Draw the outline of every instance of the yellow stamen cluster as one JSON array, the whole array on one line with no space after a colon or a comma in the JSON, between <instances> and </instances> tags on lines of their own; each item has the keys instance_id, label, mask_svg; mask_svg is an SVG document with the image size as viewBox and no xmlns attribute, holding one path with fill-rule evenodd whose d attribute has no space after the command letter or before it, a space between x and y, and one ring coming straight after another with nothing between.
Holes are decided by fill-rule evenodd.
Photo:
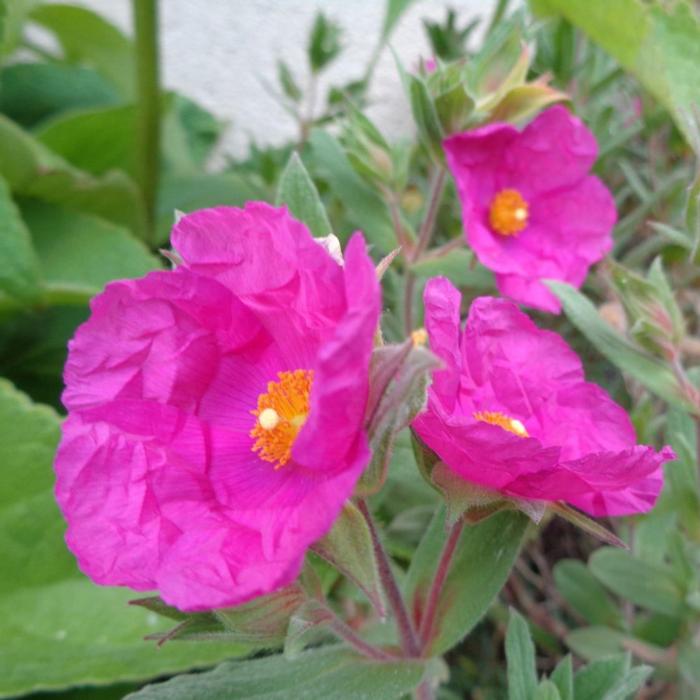
<instances>
[{"instance_id":1,"label":"yellow stamen cluster","mask_svg":"<svg viewBox=\"0 0 700 700\"><path fill-rule=\"evenodd\" d=\"M424 328L420 328L411 332L411 339L414 347L418 347L425 346L428 340L428 336L427 332Z\"/></svg>"},{"instance_id":2,"label":"yellow stamen cluster","mask_svg":"<svg viewBox=\"0 0 700 700\"><path fill-rule=\"evenodd\" d=\"M529 215L529 207L527 202L516 189L504 189L496 194L491 203L489 213L489 222L492 229L497 233L506 236L516 235L527 226Z\"/></svg>"},{"instance_id":3,"label":"yellow stamen cluster","mask_svg":"<svg viewBox=\"0 0 700 700\"><path fill-rule=\"evenodd\" d=\"M493 411L478 411L473 413L473 417L477 420L493 425L497 426L520 437L529 437L527 430L521 421L510 417L502 413Z\"/></svg>"},{"instance_id":4,"label":"yellow stamen cluster","mask_svg":"<svg viewBox=\"0 0 700 700\"><path fill-rule=\"evenodd\" d=\"M258 396L257 408L250 412L257 417L255 424L249 435L256 440L251 448L263 460L273 463L278 470L290 460L293 444L309 413L309 399L313 378L313 370L300 370L278 372L278 381L270 381L267 386L267 392Z\"/></svg>"}]
</instances>

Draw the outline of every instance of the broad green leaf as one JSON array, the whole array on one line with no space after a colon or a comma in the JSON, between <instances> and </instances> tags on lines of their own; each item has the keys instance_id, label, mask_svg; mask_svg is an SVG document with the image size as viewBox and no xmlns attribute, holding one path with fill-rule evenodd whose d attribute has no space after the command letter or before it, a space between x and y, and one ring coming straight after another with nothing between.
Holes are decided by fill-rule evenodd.
<instances>
[{"instance_id":1,"label":"broad green leaf","mask_svg":"<svg viewBox=\"0 0 700 700\"><path fill-rule=\"evenodd\" d=\"M565 640L568 647L579 656L587 660L595 660L608 657L615 654L619 654L623 649L622 643L626 639L626 635L618 630L604 626L590 626L575 629L567 635Z\"/></svg>"},{"instance_id":2,"label":"broad green leaf","mask_svg":"<svg viewBox=\"0 0 700 700\"><path fill-rule=\"evenodd\" d=\"M0 555L3 565L0 571L0 635L4 641L0 658L0 698L31 692L80 685L103 685L118 681L141 680L206 665L241 652L241 647L234 646L175 643L160 649L143 641L144 634L162 629L162 623L154 613L128 606L127 601L135 595L129 590L97 587L79 573L63 539L65 526L53 498L54 476L52 462L59 435L60 419L54 411L45 406L33 404L7 381L0 380L0 459L3 487L0 491Z\"/></svg>"},{"instance_id":3,"label":"broad green leaf","mask_svg":"<svg viewBox=\"0 0 700 700\"><path fill-rule=\"evenodd\" d=\"M281 176L277 197L277 204L287 204L292 215L305 223L315 237L325 237L333 232L323 205L316 188L301 160L295 151L291 156Z\"/></svg>"},{"instance_id":4,"label":"broad green leaf","mask_svg":"<svg viewBox=\"0 0 700 700\"><path fill-rule=\"evenodd\" d=\"M59 42L68 61L82 63L94 68L112 82L126 98L133 96L135 72L134 52L132 42L115 27L97 14L85 8L64 4L45 4L34 9L31 14L31 19L53 33Z\"/></svg>"},{"instance_id":5,"label":"broad green leaf","mask_svg":"<svg viewBox=\"0 0 700 700\"><path fill-rule=\"evenodd\" d=\"M621 654L592 662L575 674L574 681L574 697L589 700L606 700L608 692L614 689L619 683L623 681L630 668L630 654Z\"/></svg>"},{"instance_id":6,"label":"broad green leaf","mask_svg":"<svg viewBox=\"0 0 700 700\"><path fill-rule=\"evenodd\" d=\"M637 0L616 0L612 3L607 0L538 0L537 7L544 12L560 14L591 37L633 74L669 111L692 145L695 136L687 115L700 104L700 85L697 79L697 66L700 61L700 24L694 8L687 2L666 3Z\"/></svg>"},{"instance_id":7,"label":"broad green leaf","mask_svg":"<svg viewBox=\"0 0 700 700\"><path fill-rule=\"evenodd\" d=\"M622 616L602 585L582 562L572 559L565 559L559 561L554 568L554 579L558 590L568 603L590 623L594 625L609 625L617 628L622 625Z\"/></svg>"},{"instance_id":8,"label":"broad green leaf","mask_svg":"<svg viewBox=\"0 0 700 700\"><path fill-rule=\"evenodd\" d=\"M19 63L6 66L0 72L0 111L23 126L32 127L42 121L70 110L100 107L115 104L119 99L118 94L111 84L93 70L82 66L73 66L56 63Z\"/></svg>"},{"instance_id":9,"label":"broad green leaf","mask_svg":"<svg viewBox=\"0 0 700 700\"><path fill-rule=\"evenodd\" d=\"M640 665L629 670L624 678L605 696L605 700L627 700L635 695L635 694L644 684L651 675L654 670L651 666L644 665Z\"/></svg>"},{"instance_id":10,"label":"broad green leaf","mask_svg":"<svg viewBox=\"0 0 700 700\"><path fill-rule=\"evenodd\" d=\"M507 663L508 695L508 700L531 700L537 686L537 677L535 665L535 650L527 622L518 612L511 608L505 641L505 650ZM541 697L549 697L548 694Z\"/></svg>"},{"instance_id":11,"label":"broad green leaf","mask_svg":"<svg viewBox=\"0 0 700 700\"><path fill-rule=\"evenodd\" d=\"M354 582L365 593L377 612L383 617L385 611L382 590L377 567L371 535L365 519L355 505L348 501L344 506L342 511L328 535L313 545L313 550Z\"/></svg>"},{"instance_id":12,"label":"broad green leaf","mask_svg":"<svg viewBox=\"0 0 700 700\"><path fill-rule=\"evenodd\" d=\"M0 175L5 177L13 193L39 199L81 211L92 213L119 224L125 225L140 235L144 228L143 207L138 191L132 180L121 172L112 172L98 178L73 167L6 118L0 116Z\"/></svg>"},{"instance_id":13,"label":"broad green leaf","mask_svg":"<svg viewBox=\"0 0 700 700\"><path fill-rule=\"evenodd\" d=\"M124 700L230 700L234 698L264 700L285 700L293 696L307 700L398 700L418 686L424 671L425 661L398 661L390 663L371 661L335 645L307 651L292 662L279 655L250 661L224 663L212 671L202 674L181 676L162 683L148 686L136 693L127 696Z\"/></svg>"},{"instance_id":14,"label":"broad green leaf","mask_svg":"<svg viewBox=\"0 0 700 700\"><path fill-rule=\"evenodd\" d=\"M549 679L557 686L561 700L574 700L573 677L573 663L571 655L567 654L557 665Z\"/></svg>"},{"instance_id":15,"label":"broad green leaf","mask_svg":"<svg viewBox=\"0 0 700 700\"><path fill-rule=\"evenodd\" d=\"M636 558L630 552L606 547L596 551L589 560L589 566L593 574L612 591L635 604L653 611L672 616L682 615L684 611L684 595L676 583L671 570L665 565L648 563Z\"/></svg>"},{"instance_id":16,"label":"broad green leaf","mask_svg":"<svg viewBox=\"0 0 700 700\"><path fill-rule=\"evenodd\" d=\"M560 300L568 318L608 360L665 400L690 410L696 410L690 401L681 394L676 378L668 365L638 349L611 327L600 317L592 303L575 288L565 283L550 280L545 283Z\"/></svg>"},{"instance_id":17,"label":"broad green leaf","mask_svg":"<svg viewBox=\"0 0 700 700\"><path fill-rule=\"evenodd\" d=\"M39 264L32 245L32 240L16 206L11 197L8 187L4 180L0 177L0 291L21 301L31 301L39 295L40 275Z\"/></svg>"},{"instance_id":18,"label":"broad green leaf","mask_svg":"<svg viewBox=\"0 0 700 700\"><path fill-rule=\"evenodd\" d=\"M36 201L25 201L22 206L22 214L31 232L44 277L49 284L82 290L89 294L97 294L110 280L131 277L138 277L160 267L158 259L149 252L140 240L136 239L125 229L91 215L75 212L53 205Z\"/></svg>"},{"instance_id":19,"label":"broad green leaf","mask_svg":"<svg viewBox=\"0 0 700 700\"><path fill-rule=\"evenodd\" d=\"M135 170L136 148L134 137L135 108L131 105L121 105L74 111L52 120L34 132L36 137L43 145L75 167L95 175L101 175L112 169L120 169L133 176Z\"/></svg>"},{"instance_id":20,"label":"broad green leaf","mask_svg":"<svg viewBox=\"0 0 700 700\"><path fill-rule=\"evenodd\" d=\"M512 512L501 512L476 525L466 527L459 541L438 608L435 623L436 634L428 652L433 655L441 655L462 639L484 615L505 582L519 552L529 520L524 514ZM420 617L446 536L444 508L440 508L435 515L412 560L404 586L414 617Z\"/></svg>"},{"instance_id":21,"label":"broad green leaf","mask_svg":"<svg viewBox=\"0 0 700 700\"><path fill-rule=\"evenodd\" d=\"M380 254L387 254L396 247L396 240L387 208L376 192L365 183L351 166L342 148L336 139L325 131L314 129L311 133L309 141L311 149L309 156L314 165L313 171L320 177L327 181L334 196L338 198L345 208L351 225L362 230L368 243L373 244Z\"/></svg>"}]
</instances>

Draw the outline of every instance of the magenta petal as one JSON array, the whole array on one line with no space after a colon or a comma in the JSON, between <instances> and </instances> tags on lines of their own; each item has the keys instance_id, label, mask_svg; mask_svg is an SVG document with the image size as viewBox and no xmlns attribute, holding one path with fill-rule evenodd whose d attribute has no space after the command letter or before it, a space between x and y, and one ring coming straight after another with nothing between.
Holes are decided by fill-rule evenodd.
<instances>
[{"instance_id":1,"label":"magenta petal","mask_svg":"<svg viewBox=\"0 0 700 700\"><path fill-rule=\"evenodd\" d=\"M581 120L572 114L564 106L556 105L545 110L528 125L513 143L507 154L507 162L514 172L514 184L521 184L531 193L541 193L573 185L587 174L595 162L597 155L597 145L594 136Z\"/></svg>"},{"instance_id":2,"label":"magenta petal","mask_svg":"<svg viewBox=\"0 0 700 700\"><path fill-rule=\"evenodd\" d=\"M561 302L540 279L522 276L515 274L496 273L495 278L498 290L503 296L508 297L532 308L556 314L561 313Z\"/></svg>"}]
</instances>

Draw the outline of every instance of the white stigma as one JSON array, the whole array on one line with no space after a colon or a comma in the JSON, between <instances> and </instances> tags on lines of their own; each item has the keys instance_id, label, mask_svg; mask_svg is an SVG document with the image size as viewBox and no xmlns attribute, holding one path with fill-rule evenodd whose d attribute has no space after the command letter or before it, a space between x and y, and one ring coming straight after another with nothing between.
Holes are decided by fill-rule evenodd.
<instances>
[{"instance_id":1,"label":"white stigma","mask_svg":"<svg viewBox=\"0 0 700 700\"><path fill-rule=\"evenodd\" d=\"M526 429L522 422L516 419L510 419L510 426L514 432L521 436L529 436Z\"/></svg>"},{"instance_id":2,"label":"white stigma","mask_svg":"<svg viewBox=\"0 0 700 700\"><path fill-rule=\"evenodd\" d=\"M280 423L280 415L272 408L266 408L258 415L258 424L265 430L272 430Z\"/></svg>"},{"instance_id":3,"label":"white stigma","mask_svg":"<svg viewBox=\"0 0 700 700\"><path fill-rule=\"evenodd\" d=\"M526 209L520 207L514 210L514 218L519 221L523 221L527 218L527 213Z\"/></svg>"}]
</instances>

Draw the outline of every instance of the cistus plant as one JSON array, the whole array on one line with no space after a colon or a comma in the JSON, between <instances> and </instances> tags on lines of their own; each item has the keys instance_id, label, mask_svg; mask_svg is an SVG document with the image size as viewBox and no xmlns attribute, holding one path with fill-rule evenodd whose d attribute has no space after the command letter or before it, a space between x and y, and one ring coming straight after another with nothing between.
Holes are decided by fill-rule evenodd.
<instances>
[{"instance_id":1,"label":"cistus plant","mask_svg":"<svg viewBox=\"0 0 700 700\"><path fill-rule=\"evenodd\" d=\"M387 136L370 118L373 72L409 2L388 1L377 46L349 84L321 89L323 72L342 55L348 39L335 19L319 12L310 28L305 65L278 64L277 80L260 79L291 116L293 141L276 149L253 144L246 159L207 165L223 124L192 101L159 86L156 2L134 0L134 42L87 8L59 4L0 3L0 252L0 457L4 485L0 493L0 631L0 698L51 692L60 697L207 700L218 698L606 700L700 698L700 488L698 476L698 206L700 20L686 2L540 0L516 11L500 0L490 16L471 21L450 10L443 22L424 22L431 51L411 66L392 56L415 126L415 137ZM37 45L35 24L56 41Z\"/></svg>"}]
</instances>

